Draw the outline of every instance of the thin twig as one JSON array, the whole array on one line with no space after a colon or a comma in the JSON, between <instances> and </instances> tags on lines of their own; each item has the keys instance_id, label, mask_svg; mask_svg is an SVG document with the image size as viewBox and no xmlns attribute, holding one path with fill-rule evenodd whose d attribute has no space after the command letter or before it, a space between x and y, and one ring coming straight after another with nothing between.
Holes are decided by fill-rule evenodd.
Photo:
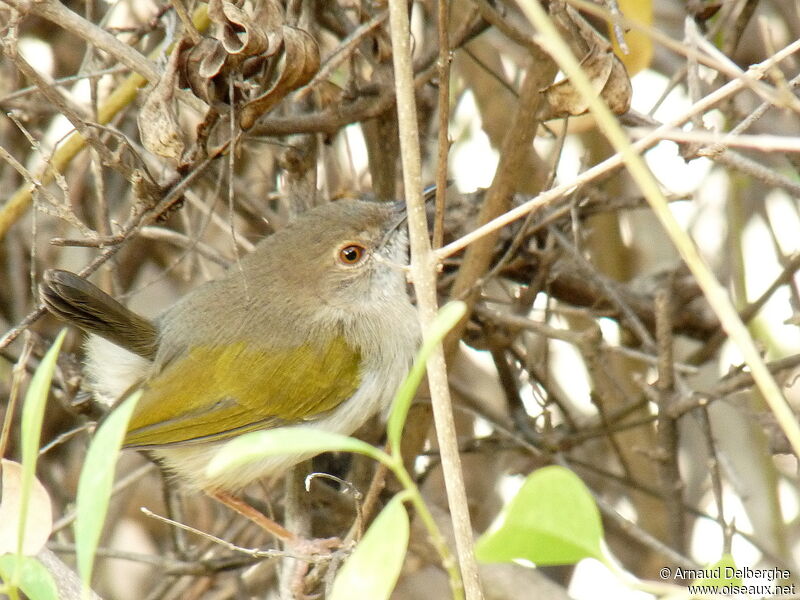
<instances>
[{"instance_id":1,"label":"thin twig","mask_svg":"<svg viewBox=\"0 0 800 600\"><path fill-rule=\"evenodd\" d=\"M686 520L682 505L684 485L678 463L679 441L679 433L677 421L670 416L670 407L675 401L675 384L672 324L672 294L669 286L664 286L657 291L655 304L656 308L656 331L659 355L658 376L656 387L659 407L657 429L658 456L660 469L661 483L665 498L665 506L668 518L668 530L672 547L681 552L685 552L686 538Z\"/></svg>"},{"instance_id":2,"label":"thin twig","mask_svg":"<svg viewBox=\"0 0 800 600\"><path fill-rule=\"evenodd\" d=\"M800 267L800 252L792 257L778 276L759 297L741 310L739 314L741 320L746 323L752 320L755 316L778 289L790 282ZM705 344L691 355L686 362L692 365L700 365L707 361L717 351L727 338L726 332L721 327L707 340Z\"/></svg>"},{"instance_id":3,"label":"thin twig","mask_svg":"<svg viewBox=\"0 0 800 600\"><path fill-rule=\"evenodd\" d=\"M173 6L184 27L184 30L191 40L192 44L196 45L201 41L201 36L194 24L186 8L183 3L183 0L170 0Z\"/></svg>"},{"instance_id":4,"label":"thin twig","mask_svg":"<svg viewBox=\"0 0 800 600\"><path fill-rule=\"evenodd\" d=\"M58 87L86 79L96 79L106 75L111 75L120 73L128 69L123 66L115 66L86 73L82 73L58 78L51 81L52 85ZM4 96L0 97L0 105L7 104L15 100L38 92L38 86L28 86L12 92Z\"/></svg>"},{"instance_id":5,"label":"thin twig","mask_svg":"<svg viewBox=\"0 0 800 600\"><path fill-rule=\"evenodd\" d=\"M217 156L212 156L199 163L192 172L175 183L170 190L155 207L143 212L135 212L124 226L119 234L127 243L139 229L151 223L167 211L182 198L185 189L193 183L196 178L200 176ZM20 333L45 314L46 310L43 305L34 309L29 313L14 327L5 333L0 339L0 349L4 348L20 335ZM80 277L86 277L95 271L113 257L126 244L121 243L108 246L86 266L77 273Z\"/></svg>"},{"instance_id":6,"label":"thin twig","mask_svg":"<svg viewBox=\"0 0 800 600\"><path fill-rule=\"evenodd\" d=\"M184 575L201 576L235 568L245 567L269 557L254 555L250 552L238 553L232 556L222 556L211 559L185 560L178 560L162 554L145 554L138 552L126 551L113 548L101 548L97 549L96 556L104 558L117 559L144 564L155 567L169 575ZM50 542L47 547L54 552L76 554L76 545L69 543ZM213 542L218 543L219 538L211 537ZM225 543L221 545L228 547Z\"/></svg>"},{"instance_id":7,"label":"thin twig","mask_svg":"<svg viewBox=\"0 0 800 600\"><path fill-rule=\"evenodd\" d=\"M557 328L542 322L535 321L529 318L497 311L487 307L485 302L476 305L475 311L480 317L508 327L524 329L545 337L562 341L578 346L582 341L582 333L574 330ZM654 355L627 347L610 345L603 342L600 349L605 352L614 352L655 367L658 361L658 357ZM678 362L673 364L676 371L688 374L697 374L697 368L691 365Z\"/></svg>"},{"instance_id":8,"label":"thin twig","mask_svg":"<svg viewBox=\"0 0 800 600\"><path fill-rule=\"evenodd\" d=\"M344 39L339 42L333 52L326 58L321 67L308 84L307 84L294 95L297 102L303 98L322 82L327 80L334 71L349 57L354 53L360 43L376 29L381 26L388 16L388 11L379 13L355 29Z\"/></svg>"},{"instance_id":9,"label":"thin twig","mask_svg":"<svg viewBox=\"0 0 800 600\"><path fill-rule=\"evenodd\" d=\"M618 122L605 103L600 100L579 63L548 18L542 7L535 3L520 6L526 16L538 29L542 38L550 45L550 51L583 99L587 103L601 130L615 149L622 154L630 175L645 195L659 221L680 255L696 279L706 298L746 361L764 398L796 452L800 455L800 427L783 394L767 368L751 336L739 318L727 292L714 275L692 240L677 222L660 190L658 183L641 156L630 143Z\"/></svg>"},{"instance_id":10,"label":"thin twig","mask_svg":"<svg viewBox=\"0 0 800 600\"><path fill-rule=\"evenodd\" d=\"M144 507L140 507L140 511L147 516L171 526L176 527L199 536L209 541L233 551L248 555L254 558L294 558L310 562L315 562L321 560L327 560L327 557L321 557L317 555L305 555L297 554L281 550L262 550L254 548L246 548L238 546L218 537L185 524L170 519L157 514Z\"/></svg>"},{"instance_id":11,"label":"thin twig","mask_svg":"<svg viewBox=\"0 0 800 600\"><path fill-rule=\"evenodd\" d=\"M155 83L159 79L160 74L156 66L141 54L101 28L68 9L61 3L54 0L42 0L35 2L28 2L24 0L2 0L7 4L15 8L24 14L32 14L42 18L76 35L94 47L108 53L121 63L141 75L151 83Z\"/></svg>"},{"instance_id":12,"label":"thin twig","mask_svg":"<svg viewBox=\"0 0 800 600\"><path fill-rule=\"evenodd\" d=\"M655 341L636 314L618 293L614 287L606 284L606 280L599 277L589 263L566 237L551 225L548 229L550 235L554 237L558 243L570 256L575 265L588 277L594 279L603 292L619 309L627 324L634 332L647 349L651 351L655 349Z\"/></svg>"},{"instance_id":13,"label":"thin twig","mask_svg":"<svg viewBox=\"0 0 800 600\"><path fill-rule=\"evenodd\" d=\"M156 469L155 463L148 462L137 469L129 473L115 482L111 492L111 497L117 494L140 480L140 479ZM74 509L67 513L54 523L52 529L54 533L70 525L75 521L76 513Z\"/></svg>"},{"instance_id":14,"label":"thin twig","mask_svg":"<svg viewBox=\"0 0 800 600\"><path fill-rule=\"evenodd\" d=\"M24 346L19 358L12 369L11 386L0 433L0 458L5 457L10 437L10 432L12 424L16 415L16 409L18 405L22 386L23 379L26 375L26 367L30 358L33 348L33 344L31 340L30 332L27 332Z\"/></svg>"},{"instance_id":15,"label":"thin twig","mask_svg":"<svg viewBox=\"0 0 800 600\"><path fill-rule=\"evenodd\" d=\"M720 466L720 461L717 450L717 445L714 435L712 425L707 406L702 406L697 413L709 453L708 466L716 507L717 521L723 536L722 553L730 553L734 528L727 522L724 507L724 498Z\"/></svg>"},{"instance_id":16,"label":"thin twig","mask_svg":"<svg viewBox=\"0 0 800 600\"><path fill-rule=\"evenodd\" d=\"M404 184L407 206L411 247L411 269L418 303L420 323L424 333L436 315L436 258L430 247L422 189L419 135L412 69L408 8L405 0L390 0L389 5L394 67ZM473 546L473 535L462 473L442 346L438 345L428 361L428 377L438 440L442 455L442 463L462 578L450 581L456 599L466 593L466 600L482 600L482 596Z\"/></svg>"},{"instance_id":17,"label":"thin twig","mask_svg":"<svg viewBox=\"0 0 800 600\"><path fill-rule=\"evenodd\" d=\"M135 72L130 75L113 91L99 108L97 120L99 124L106 124L135 99L138 91L148 80L155 81L158 76L157 72L150 73L154 78ZM57 149L50 162L36 175L42 186L52 182L57 173L61 172L86 145L86 139L75 132ZM0 240L4 237L13 224L25 214L31 204L32 192L30 186L26 184L18 188L0 209ZM63 11L70 14L66 21L58 21L58 24L72 31L69 27L76 27L81 31L85 30L83 23L89 23L64 7L61 3L52 1L30 4L21 0L8 0L8 5L29 7L33 10L40 8L53 8L57 14L43 17L54 18ZM193 15L198 29L205 30L209 24L207 16L206 6L202 5ZM203 102L185 92L179 96L201 113ZM99 30L136 56L140 55L93 24L89 24L91 31ZM150 56L159 56L166 50L161 45L152 52ZM102 45L96 44L100 48L105 49ZM0 348L5 345L0 341ZM77 18L81 23L75 23Z\"/></svg>"},{"instance_id":18,"label":"thin twig","mask_svg":"<svg viewBox=\"0 0 800 600\"><path fill-rule=\"evenodd\" d=\"M478 218L479 223L488 222L509 209L521 170L532 168L528 163L529 149L539 123L537 114L542 103L541 91L556 74L554 64L537 51L537 55L527 58L528 67L519 94L519 100L503 141L498 165L491 185L484 198ZM467 301L468 315L477 298L476 282L487 272L493 256L497 237L496 233L475 240L468 248L451 290L451 298ZM446 345L449 353L453 349L465 330L468 318L464 318L448 335Z\"/></svg>"},{"instance_id":19,"label":"thin twig","mask_svg":"<svg viewBox=\"0 0 800 600\"><path fill-rule=\"evenodd\" d=\"M626 56L630 54L630 50L625 40L623 27L620 21L622 14L618 5L617 0L606 0L608 10L612 17L611 21L615 39L622 54Z\"/></svg>"},{"instance_id":20,"label":"thin twig","mask_svg":"<svg viewBox=\"0 0 800 600\"><path fill-rule=\"evenodd\" d=\"M443 243L444 229L445 203L447 190L448 168L448 158L450 147L449 131L450 69L452 59L449 44L449 9L450 3L446 0L437 0L437 26L439 49L439 56L437 64L438 76L438 116L436 190L435 209L432 248L441 247Z\"/></svg>"},{"instance_id":21,"label":"thin twig","mask_svg":"<svg viewBox=\"0 0 800 600\"><path fill-rule=\"evenodd\" d=\"M676 128L668 131L658 127L660 139L686 143L698 143L724 147L739 147L766 153L772 152L787 153L800 153L800 140L794 137L764 134L756 134L752 135L729 132L717 132L701 130L686 131ZM636 127L626 129L635 138L642 138L654 132L654 128ZM709 148L698 152L699 156L712 157L724 148Z\"/></svg>"},{"instance_id":22,"label":"thin twig","mask_svg":"<svg viewBox=\"0 0 800 600\"><path fill-rule=\"evenodd\" d=\"M623 154L619 152L581 173L570 181L552 188L485 224L468 234L444 246L436 251L437 258L441 261L463 249L467 246L533 211L545 206L566 195L578 187L601 177L622 166L624 162ZM631 144L632 150L640 155L662 140L662 133L679 128L694 115L709 110L727 98L740 91L744 86L742 79L735 79L700 100L674 119L662 125L638 141ZM763 77L772 66L780 63L800 49L800 38L789 44L768 59L750 67L747 72L753 77Z\"/></svg>"}]
</instances>

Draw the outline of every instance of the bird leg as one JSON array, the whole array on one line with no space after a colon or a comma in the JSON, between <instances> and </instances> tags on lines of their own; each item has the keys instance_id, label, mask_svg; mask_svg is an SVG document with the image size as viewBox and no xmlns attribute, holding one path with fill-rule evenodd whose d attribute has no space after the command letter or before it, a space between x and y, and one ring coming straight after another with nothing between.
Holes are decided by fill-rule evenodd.
<instances>
[{"instance_id":1,"label":"bird leg","mask_svg":"<svg viewBox=\"0 0 800 600\"><path fill-rule=\"evenodd\" d=\"M212 492L208 491L208 495L256 524L264 530L283 541L286 548L298 554L311 555L324 555L341 546L341 542L338 538L318 539L305 539L291 532L262 513L243 500L225 492L217 491Z\"/></svg>"},{"instance_id":2,"label":"bird leg","mask_svg":"<svg viewBox=\"0 0 800 600\"><path fill-rule=\"evenodd\" d=\"M232 495L226 492L218 491L208 492L209 496L232 509L239 514L245 517L269 533L285 542L289 542L300 539L297 536L259 511L243 500Z\"/></svg>"}]
</instances>

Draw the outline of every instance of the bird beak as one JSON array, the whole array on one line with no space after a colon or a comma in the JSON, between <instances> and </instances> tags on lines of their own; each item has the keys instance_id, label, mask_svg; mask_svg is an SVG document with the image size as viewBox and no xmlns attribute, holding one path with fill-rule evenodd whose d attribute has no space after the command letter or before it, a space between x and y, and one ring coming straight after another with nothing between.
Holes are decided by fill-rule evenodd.
<instances>
[{"instance_id":1,"label":"bird beak","mask_svg":"<svg viewBox=\"0 0 800 600\"><path fill-rule=\"evenodd\" d=\"M393 218L383 237L377 247L377 249L381 249L391 240L400 228L404 225L407 220L407 209L404 201L395 201L388 203L393 213Z\"/></svg>"},{"instance_id":2,"label":"bird beak","mask_svg":"<svg viewBox=\"0 0 800 600\"><path fill-rule=\"evenodd\" d=\"M404 225L407 220L407 206L405 201L395 201L388 203L395 214L396 218L387 230L377 248L382 248L393 236L400 227ZM423 199L426 204L435 198L437 188L435 183L423 189ZM450 185L451 181L448 181L448 186Z\"/></svg>"}]
</instances>

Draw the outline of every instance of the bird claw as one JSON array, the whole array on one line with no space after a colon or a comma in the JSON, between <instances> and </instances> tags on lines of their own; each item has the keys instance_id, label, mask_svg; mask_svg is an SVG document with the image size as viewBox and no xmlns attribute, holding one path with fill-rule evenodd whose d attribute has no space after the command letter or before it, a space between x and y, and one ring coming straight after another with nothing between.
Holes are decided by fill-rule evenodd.
<instances>
[{"instance_id":1,"label":"bird claw","mask_svg":"<svg viewBox=\"0 0 800 600\"><path fill-rule=\"evenodd\" d=\"M328 559L334 552L342 547L342 541L339 537L308 539L299 537L295 539L289 540L285 543L285 549L295 555L311 557L313 559Z\"/></svg>"}]
</instances>

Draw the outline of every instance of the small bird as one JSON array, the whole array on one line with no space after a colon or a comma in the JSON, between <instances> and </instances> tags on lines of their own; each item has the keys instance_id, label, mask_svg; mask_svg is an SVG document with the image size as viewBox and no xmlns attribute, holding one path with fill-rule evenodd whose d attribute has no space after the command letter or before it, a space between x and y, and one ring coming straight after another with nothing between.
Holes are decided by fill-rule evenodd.
<instances>
[{"instance_id":1,"label":"small bird","mask_svg":"<svg viewBox=\"0 0 800 600\"><path fill-rule=\"evenodd\" d=\"M203 490L224 501L258 478L274 477L308 456L290 455L264 458L210 477L205 469L221 444L244 433L277 427L308 426L348 435L388 405L409 367L420 336L416 312L408 296L403 266L407 258L407 236L402 226L406 215L401 204L349 199L328 203L305 212L289 225L259 242L254 251L229 268L224 276L197 287L152 321L132 312L88 281L64 270L47 270L40 289L42 301L52 313L92 334L85 342L87 386L99 401L113 405L140 388L143 392L130 421L123 447L145 450L188 488Z\"/></svg>"}]
</instances>

